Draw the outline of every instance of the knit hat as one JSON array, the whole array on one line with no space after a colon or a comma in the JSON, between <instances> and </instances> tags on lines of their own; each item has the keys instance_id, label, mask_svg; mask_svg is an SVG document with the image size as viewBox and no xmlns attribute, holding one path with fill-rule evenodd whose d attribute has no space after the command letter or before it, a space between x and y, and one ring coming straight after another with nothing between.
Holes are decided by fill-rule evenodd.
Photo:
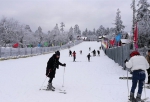
<instances>
[{"instance_id":1,"label":"knit hat","mask_svg":"<svg viewBox=\"0 0 150 102\"><path fill-rule=\"evenodd\" d=\"M137 51L133 51L130 55L130 57L137 56L135 55L139 55L141 54Z\"/></svg>"},{"instance_id":2,"label":"knit hat","mask_svg":"<svg viewBox=\"0 0 150 102\"><path fill-rule=\"evenodd\" d=\"M60 56L60 52L58 51L55 52L56 55Z\"/></svg>"}]
</instances>

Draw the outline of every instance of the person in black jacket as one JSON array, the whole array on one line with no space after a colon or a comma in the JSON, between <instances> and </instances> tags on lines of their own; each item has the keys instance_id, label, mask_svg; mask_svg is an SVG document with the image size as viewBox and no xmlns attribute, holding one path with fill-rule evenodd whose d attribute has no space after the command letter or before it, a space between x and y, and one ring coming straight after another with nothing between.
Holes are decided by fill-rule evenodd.
<instances>
[{"instance_id":1,"label":"person in black jacket","mask_svg":"<svg viewBox=\"0 0 150 102\"><path fill-rule=\"evenodd\" d=\"M100 56L100 52L101 51L97 50L98 56Z\"/></svg>"},{"instance_id":2,"label":"person in black jacket","mask_svg":"<svg viewBox=\"0 0 150 102\"><path fill-rule=\"evenodd\" d=\"M90 52L87 56L89 63L90 61L90 56L91 58Z\"/></svg>"},{"instance_id":3,"label":"person in black jacket","mask_svg":"<svg viewBox=\"0 0 150 102\"><path fill-rule=\"evenodd\" d=\"M54 55L53 53L53 55L49 60L47 63L46 74L46 76L50 78L48 82L48 84L47 89L50 90L54 91L54 89L55 89L52 85L53 78L55 78L56 70L56 68L59 69L59 65L64 66L66 66L65 62L63 65L60 61L59 63L60 53L58 50L57 53L56 51Z\"/></svg>"},{"instance_id":4,"label":"person in black jacket","mask_svg":"<svg viewBox=\"0 0 150 102\"><path fill-rule=\"evenodd\" d=\"M71 56L72 58L72 52L73 51L69 50L69 58Z\"/></svg>"},{"instance_id":5,"label":"person in black jacket","mask_svg":"<svg viewBox=\"0 0 150 102\"><path fill-rule=\"evenodd\" d=\"M94 57L95 55L96 57L96 53L95 49L92 51Z\"/></svg>"}]
</instances>

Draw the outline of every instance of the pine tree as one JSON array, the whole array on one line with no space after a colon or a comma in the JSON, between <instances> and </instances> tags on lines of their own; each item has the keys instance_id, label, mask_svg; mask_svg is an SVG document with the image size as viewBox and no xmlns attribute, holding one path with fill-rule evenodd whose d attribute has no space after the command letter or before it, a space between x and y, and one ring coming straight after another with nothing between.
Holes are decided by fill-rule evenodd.
<instances>
[{"instance_id":1,"label":"pine tree","mask_svg":"<svg viewBox=\"0 0 150 102\"><path fill-rule=\"evenodd\" d=\"M60 24L61 24L60 28L61 26L60 32L61 30L63 34L65 25L62 21Z\"/></svg>"},{"instance_id":2,"label":"pine tree","mask_svg":"<svg viewBox=\"0 0 150 102\"><path fill-rule=\"evenodd\" d=\"M121 13L119 9L117 9L116 17L115 22L115 32L117 36L118 34L122 33L123 29L124 31L125 26L123 25L123 21L122 23L120 12Z\"/></svg>"},{"instance_id":3,"label":"pine tree","mask_svg":"<svg viewBox=\"0 0 150 102\"><path fill-rule=\"evenodd\" d=\"M139 0L138 5L139 9L138 7L137 12L136 22L138 22L138 43L139 47L143 47L148 44L148 43L150 39L150 33L149 35L150 29L150 10L149 9L150 5L147 0Z\"/></svg>"}]
</instances>

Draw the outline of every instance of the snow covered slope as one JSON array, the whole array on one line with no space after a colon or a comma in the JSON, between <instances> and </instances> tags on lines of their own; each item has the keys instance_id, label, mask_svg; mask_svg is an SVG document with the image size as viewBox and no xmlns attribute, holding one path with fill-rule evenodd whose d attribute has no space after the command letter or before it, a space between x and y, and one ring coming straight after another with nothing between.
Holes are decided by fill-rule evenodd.
<instances>
[{"instance_id":1,"label":"snow covered slope","mask_svg":"<svg viewBox=\"0 0 150 102\"><path fill-rule=\"evenodd\" d=\"M44 55L27 58L18 59L14 60L0 61L0 102L127 102L127 97L128 93L127 88L127 80L119 80L119 76L126 76L126 71L123 71L121 67L113 61L104 55L103 51L101 49L101 56L92 57L90 62L87 61L87 54L91 52L89 49L90 46L92 50L98 50L101 44L97 42L84 42L76 46L71 48L72 51L76 50L77 56L76 62L73 62L73 58L69 56L69 51L68 49L60 51L61 55L60 62L67 64L66 68L65 77L65 85L64 90L66 88L67 94L58 93L58 89L62 87L63 80L63 76L64 66L59 68L56 73L56 77L53 82L53 84L56 88L55 92L39 90L43 82L46 77L45 74L47 61L51 57L53 53ZM48 79L47 77L45 84L44 82L43 88L46 88ZM146 90L148 96L150 96L150 90ZM81 56L79 52L81 50L84 52ZM129 85L131 88L131 81L129 81ZM144 99L144 91L142 96Z\"/></svg>"}]
</instances>

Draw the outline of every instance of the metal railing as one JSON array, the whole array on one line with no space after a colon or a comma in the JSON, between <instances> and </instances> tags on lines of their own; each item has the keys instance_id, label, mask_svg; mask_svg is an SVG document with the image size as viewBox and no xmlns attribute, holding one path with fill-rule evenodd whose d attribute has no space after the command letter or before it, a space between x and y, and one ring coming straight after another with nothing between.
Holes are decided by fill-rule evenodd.
<instances>
[{"instance_id":1,"label":"metal railing","mask_svg":"<svg viewBox=\"0 0 150 102\"><path fill-rule=\"evenodd\" d=\"M20 58L24 57L33 56L44 54L52 52L59 50L66 49L72 47L81 43L82 41L83 40L79 40L77 41L76 41L73 43L66 44L61 46L47 47L37 47L31 48L33 47L29 48L18 48L4 47L0 47L0 59L3 60L14 58Z\"/></svg>"},{"instance_id":2,"label":"metal railing","mask_svg":"<svg viewBox=\"0 0 150 102\"><path fill-rule=\"evenodd\" d=\"M131 51L130 50L131 44L127 44L122 46L116 47L105 49L103 46L103 49L105 53L109 58L113 60L117 63L124 68L125 68L125 64L124 63L125 59L129 59L130 57L130 53Z\"/></svg>"}]
</instances>

